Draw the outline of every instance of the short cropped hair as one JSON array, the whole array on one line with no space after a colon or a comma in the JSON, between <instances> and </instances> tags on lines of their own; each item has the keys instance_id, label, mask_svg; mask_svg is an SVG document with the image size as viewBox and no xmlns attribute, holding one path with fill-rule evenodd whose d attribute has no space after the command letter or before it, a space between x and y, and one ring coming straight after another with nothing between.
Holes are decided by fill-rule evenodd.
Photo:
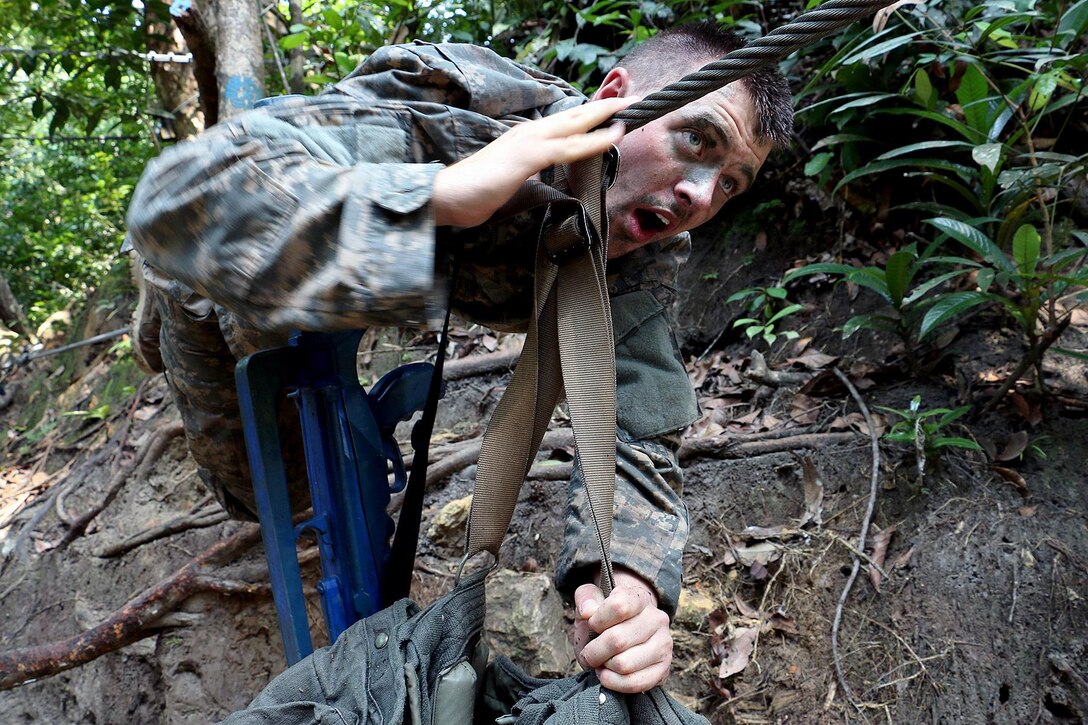
<instances>
[{"instance_id":1,"label":"short cropped hair","mask_svg":"<svg viewBox=\"0 0 1088 725\"><path fill-rule=\"evenodd\" d=\"M671 58L716 59L745 45L745 41L735 33L709 20L672 27L662 31L636 46L617 65L626 69L636 82L660 76L660 66ZM756 137L759 141L777 146L788 146L793 130L793 110L791 93L786 79L773 67L764 66L740 80L751 98L757 115Z\"/></svg>"}]
</instances>

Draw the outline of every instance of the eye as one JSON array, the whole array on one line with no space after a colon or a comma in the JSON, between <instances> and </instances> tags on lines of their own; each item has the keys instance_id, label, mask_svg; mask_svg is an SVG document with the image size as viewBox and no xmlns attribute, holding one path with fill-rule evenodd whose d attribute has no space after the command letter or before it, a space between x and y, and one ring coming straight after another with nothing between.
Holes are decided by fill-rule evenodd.
<instances>
[{"instance_id":1,"label":"eye","mask_svg":"<svg viewBox=\"0 0 1088 725\"><path fill-rule=\"evenodd\" d=\"M704 145L705 141L703 135L697 131L689 130L691 129L683 131L684 139L691 148L696 151L700 151Z\"/></svg>"},{"instance_id":2,"label":"eye","mask_svg":"<svg viewBox=\"0 0 1088 725\"><path fill-rule=\"evenodd\" d=\"M737 182L731 177L723 176L719 182L721 189L727 194L733 194L737 188Z\"/></svg>"}]
</instances>

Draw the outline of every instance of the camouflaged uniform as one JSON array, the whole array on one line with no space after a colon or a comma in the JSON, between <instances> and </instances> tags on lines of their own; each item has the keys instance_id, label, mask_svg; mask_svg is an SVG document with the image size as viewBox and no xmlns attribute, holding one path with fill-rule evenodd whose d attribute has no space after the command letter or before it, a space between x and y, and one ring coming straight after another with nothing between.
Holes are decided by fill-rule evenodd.
<instances>
[{"instance_id":1,"label":"camouflaged uniform","mask_svg":"<svg viewBox=\"0 0 1088 725\"><path fill-rule=\"evenodd\" d=\"M530 312L536 227L531 215L463 231L435 227L430 199L436 171L484 147L514 123L546 116L586 102L583 96L564 82L474 46L417 44L379 49L350 76L315 98L289 97L216 125L194 141L178 144L149 165L135 193L128 219L131 244L145 258L144 271L162 314L161 355L203 478L235 516L254 510L232 376L235 358L283 342L287 330L341 330L376 325L426 325L442 314L452 284L453 308L462 317L503 330L521 330ZM617 487L612 559L657 584L664 610L675 611L688 518L682 500L676 433L697 416L694 397L678 354L666 314L678 266L686 256L690 240L684 235L643 248L608 264L616 336L619 416ZM595 570L598 560L583 512L582 481L575 474L557 584L568 592ZM449 250L460 249L457 277L451 280Z\"/></svg>"}]
</instances>

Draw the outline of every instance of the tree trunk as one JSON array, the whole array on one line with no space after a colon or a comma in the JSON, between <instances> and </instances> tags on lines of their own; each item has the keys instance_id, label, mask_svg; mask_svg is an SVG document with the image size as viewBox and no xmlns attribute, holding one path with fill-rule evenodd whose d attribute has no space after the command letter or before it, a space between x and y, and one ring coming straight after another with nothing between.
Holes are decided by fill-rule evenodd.
<instances>
[{"instance_id":1,"label":"tree trunk","mask_svg":"<svg viewBox=\"0 0 1088 725\"><path fill-rule=\"evenodd\" d=\"M220 118L228 118L252 107L264 94L264 78L263 51L257 5L253 0L218 0L217 11L216 77L218 82L220 106Z\"/></svg>"},{"instance_id":2,"label":"tree trunk","mask_svg":"<svg viewBox=\"0 0 1088 725\"><path fill-rule=\"evenodd\" d=\"M173 117L173 137L180 140L193 136L203 130L205 121L199 102L199 94L194 69L195 63L150 63L150 70L157 97L163 112ZM145 29L148 50L159 53L184 53L186 45L184 37L178 28L171 23L164 3L150 0L145 6Z\"/></svg>"},{"instance_id":3,"label":"tree trunk","mask_svg":"<svg viewBox=\"0 0 1088 725\"><path fill-rule=\"evenodd\" d=\"M290 50L289 79L289 88L291 93L300 94L304 92L304 63L302 46L297 46ZM303 15L300 0L290 0L290 26L303 23Z\"/></svg>"},{"instance_id":4,"label":"tree trunk","mask_svg":"<svg viewBox=\"0 0 1088 725\"><path fill-rule=\"evenodd\" d=\"M0 323L6 325L14 332L25 335L31 332L29 325L21 307L11 290L2 272L0 272Z\"/></svg>"},{"instance_id":5,"label":"tree trunk","mask_svg":"<svg viewBox=\"0 0 1088 725\"><path fill-rule=\"evenodd\" d=\"M203 114L205 127L214 125L218 119L219 111L219 92L216 77L216 50L214 16L214 7L207 8L204 12L194 4L182 9L179 3L177 7L171 5L170 13L182 35L189 50L193 56L193 71L199 92L200 104Z\"/></svg>"}]
</instances>

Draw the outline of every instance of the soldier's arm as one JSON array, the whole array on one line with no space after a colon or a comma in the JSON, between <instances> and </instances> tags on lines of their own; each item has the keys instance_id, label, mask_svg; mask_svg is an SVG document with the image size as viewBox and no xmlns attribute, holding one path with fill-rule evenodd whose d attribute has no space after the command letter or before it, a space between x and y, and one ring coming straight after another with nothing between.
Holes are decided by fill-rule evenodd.
<instances>
[{"instance_id":1,"label":"soldier's arm","mask_svg":"<svg viewBox=\"0 0 1088 725\"><path fill-rule=\"evenodd\" d=\"M449 167L431 163L351 163L341 136L304 130L266 114L254 113L222 124L191 143L180 144L150 163L135 193L128 217L130 238L138 251L155 267L267 329L348 329L377 324L422 324L446 303L435 297L435 227L441 225L473 226L484 222L527 179L548 166L604 152L623 132L618 129L592 130L628 103L622 98L615 103L597 102L518 126L478 152ZM374 114L370 143L402 134L395 119Z\"/></svg>"}]
</instances>

